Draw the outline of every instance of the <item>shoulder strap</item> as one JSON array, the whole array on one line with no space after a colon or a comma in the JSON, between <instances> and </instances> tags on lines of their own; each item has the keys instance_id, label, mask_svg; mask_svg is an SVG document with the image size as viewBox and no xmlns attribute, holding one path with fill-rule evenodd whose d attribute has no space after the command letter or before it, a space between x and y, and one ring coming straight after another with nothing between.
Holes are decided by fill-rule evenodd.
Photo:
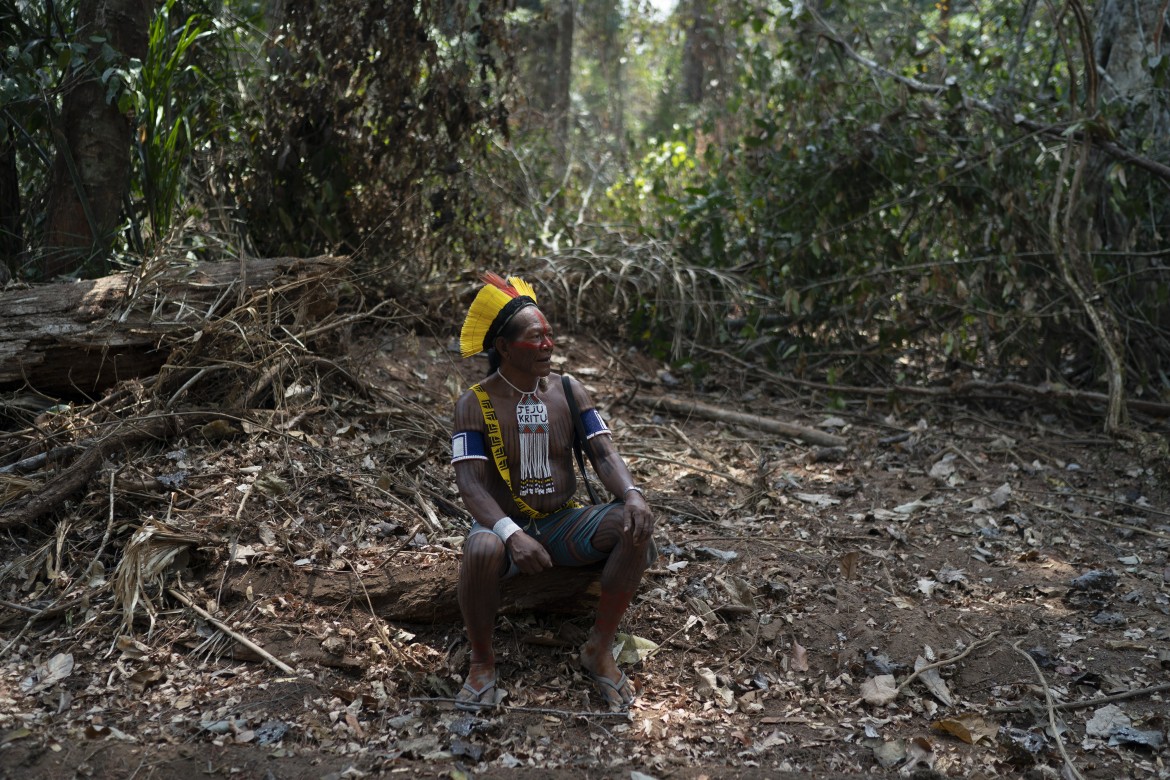
<instances>
[{"instance_id":1,"label":"shoulder strap","mask_svg":"<svg viewBox=\"0 0 1170 780\"><path fill-rule=\"evenodd\" d=\"M532 508L517 495L513 489L499 422L487 392L479 383L470 388L478 398L487 431L493 459L501 476L511 492L514 503L525 515L532 519L541 519L547 514Z\"/></svg>"},{"instance_id":2,"label":"shoulder strap","mask_svg":"<svg viewBox=\"0 0 1170 780\"><path fill-rule=\"evenodd\" d=\"M582 454L582 450L588 448L588 440L585 434L583 424L580 418L580 412L573 393L568 374L562 376L563 389L567 400L574 428L573 450L584 482L592 503L596 505L601 503L589 479L586 471ZM595 461L591 452L588 452L591 462Z\"/></svg>"}]
</instances>

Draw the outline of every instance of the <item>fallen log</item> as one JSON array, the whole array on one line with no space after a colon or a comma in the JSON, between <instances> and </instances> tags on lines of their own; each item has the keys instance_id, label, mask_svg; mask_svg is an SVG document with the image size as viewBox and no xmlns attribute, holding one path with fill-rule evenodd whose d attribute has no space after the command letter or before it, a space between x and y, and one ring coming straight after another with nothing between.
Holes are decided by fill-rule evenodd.
<instances>
[{"instance_id":1,"label":"fallen log","mask_svg":"<svg viewBox=\"0 0 1170 780\"><path fill-rule=\"evenodd\" d=\"M124 421L98 439L84 442L70 448L73 453L81 452L76 459L46 482L39 491L23 498L6 502L0 510L0 530L31 525L83 489L111 453L128 450L144 441L167 441L184 431L224 418L215 412L183 415L159 414Z\"/></svg>"},{"instance_id":2,"label":"fallen log","mask_svg":"<svg viewBox=\"0 0 1170 780\"><path fill-rule=\"evenodd\" d=\"M251 588L252 596L290 593L317 604L347 604L356 610L372 609L382 619L408 623L436 623L457 620L460 616L457 594L458 561L442 561L426 568L408 565L388 566L360 574L350 571L250 568L229 579L231 591L243 596ZM501 589L501 613L506 614L535 610L580 614L590 612L596 607L603 563L584 567L550 569L535 575L521 575L504 580Z\"/></svg>"},{"instance_id":3,"label":"fallen log","mask_svg":"<svg viewBox=\"0 0 1170 780\"><path fill-rule=\"evenodd\" d=\"M832 447L846 446L847 442L844 438L804 426L750 414L738 412L693 401L677 399L661 396L639 396L634 398L634 403L651 408L660 408L678 415L699 417L704 419L741 425L753 429L798 438L808 443Z\"/></svg>"},{"instance_id":4,"label":"fallen log","mask_svg":"<svg viewBox=\"0 0 1170 780\"><path fill-rule=\"evenodd\" d=\"M244 296L267 288L274 302L288 305L304 322L328 313L331 291L319 281L345 266L345 258L326 256L306 259L272 258L233 262L154 266L92 280L46 284L0 292L0 391L27 386L53 397L92 397L121 380L153 375L166 363L174 340L197 332L203 323L228 313Z\"/></svg>"}]
</instances>

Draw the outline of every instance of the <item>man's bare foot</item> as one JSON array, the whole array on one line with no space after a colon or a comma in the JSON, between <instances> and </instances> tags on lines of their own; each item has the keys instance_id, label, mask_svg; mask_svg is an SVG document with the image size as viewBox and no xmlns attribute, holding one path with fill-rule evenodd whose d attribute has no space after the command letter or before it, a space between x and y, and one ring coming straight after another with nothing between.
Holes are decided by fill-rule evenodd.
<instances>
[{"instance_id":1,"label":"man's bare foot","mask_svg":"<svg viewBox=\"0 0 1170 780\"><path fill-rule=\"evenodd\" d=\"M580 650L580 663L582 668L594 682L598 690L612 709L625 709L634 699L634 687L628 678L617 666L608 643L603 643L592 633Z\"/></svg>"},{"instance_id":2,"label":"man's bare foot","mask_svg":"<svg viewBox=\"0 0 1170 780\"><path fill-rule=\"evenodd\" d=\"M496 688L496 675L494 662L473 662L470 666L465 682L461 690L456 695L456 708L465 711L477 711L493 707L500 701L499 692Z\"/></svg>"}]
</instances>

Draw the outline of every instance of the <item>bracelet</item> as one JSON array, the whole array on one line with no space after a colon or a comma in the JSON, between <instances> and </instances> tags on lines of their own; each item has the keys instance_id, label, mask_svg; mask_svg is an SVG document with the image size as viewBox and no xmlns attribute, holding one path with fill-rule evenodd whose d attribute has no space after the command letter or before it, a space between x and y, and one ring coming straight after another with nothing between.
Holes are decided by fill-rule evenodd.
<instances>
[{"instance_id":1,"label":"bracelet","mask_svg":"<svg viewBox=\"0 0 1170 780\"><path fill-rule=\"evenodd\" d=\"M623 497L627 494L632 491L636 491L645 498L645 495L643 489L637 486L633 485L628 485L623 492Z\"/></svg>"},{"instance_id":2,"label":"bracelet","mask_svg":"<svg viewBox=\"0 0 1170 780\"><path fill-rule=\"evenodd\" d=\"M509 537L522 530L510 517L506 516L495 522L492 529L495 534L500 538L502 542L506 543Z\"/></svg>"}]
</instances>

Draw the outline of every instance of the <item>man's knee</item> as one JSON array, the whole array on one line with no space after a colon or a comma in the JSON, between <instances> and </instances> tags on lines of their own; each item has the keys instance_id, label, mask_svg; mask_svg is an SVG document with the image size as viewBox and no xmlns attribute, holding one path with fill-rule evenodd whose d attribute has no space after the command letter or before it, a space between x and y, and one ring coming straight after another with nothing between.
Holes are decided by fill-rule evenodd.
<instances>
[{"instance_id":1,"label":"man's knee","mask_svg":"<svg viewBox=\"0 0 1170 780\"><path fill-rule=\"evenodd\" d=\"M503 569L506 558L506 551L503 543L496 534L481 532L470 535L464 544L461 572L468 575L489 574L498 575Z\"/></svg>"}]
</instances>

